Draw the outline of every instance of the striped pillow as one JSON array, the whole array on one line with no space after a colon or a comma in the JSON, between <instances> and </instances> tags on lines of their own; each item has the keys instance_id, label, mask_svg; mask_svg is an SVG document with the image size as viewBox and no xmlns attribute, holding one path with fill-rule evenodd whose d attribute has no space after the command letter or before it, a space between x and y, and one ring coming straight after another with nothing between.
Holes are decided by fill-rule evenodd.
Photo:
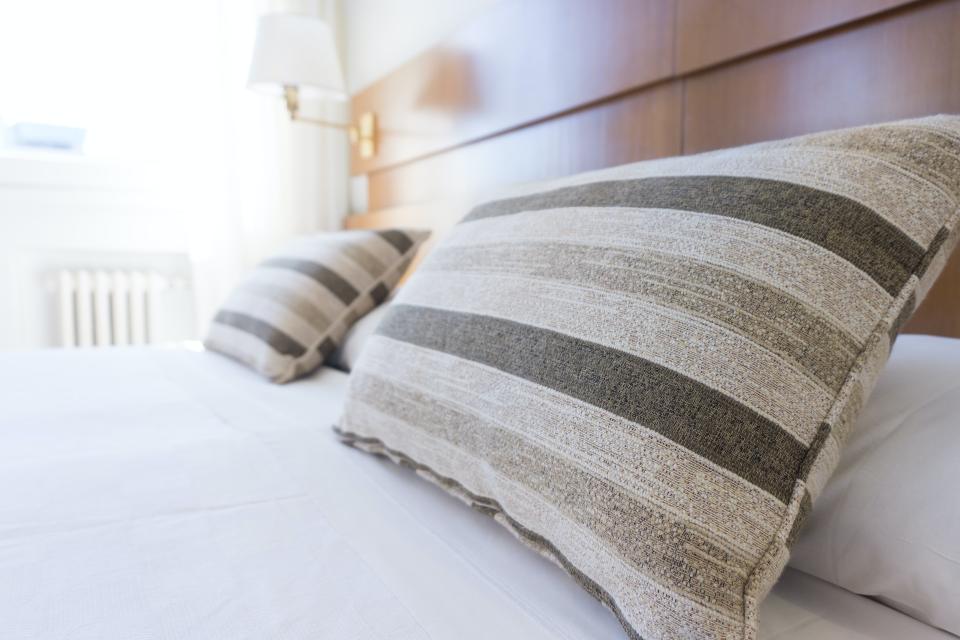
<instances>
[{"instance_id":1,"label":"striped pillow","mask_svg":"<svg viewBox=\"0 0 960 640\"><path fill-rule=\"evenodd\" d=\"M558 563L616 614L631 638L755 638L758 605L782 571L799 526L835 465L847 429L869 393L898 329L929 288L957 239L960 186L960 118L943 116L827 133L690 157L633 164L538 186L475 208L431 255L397 297L355 367L339 432L346 442L404 463L504 524L525 543Z\"/></svg>"},{"instance_id":2,"label":"striped pillow","mask_svg":"<svg viewBox=\"0 0 960 640\"><path fill-rule=\"evenodd\" d=\"M336 349L349 326L385 299L396 285L429 232L392 229L377 231L346 231L301 238L258 266L248 278L235 289L216 315L205 342L208 348L244 362L274 382L284 383L315 369Z\"/></svg>"}]
</instances>

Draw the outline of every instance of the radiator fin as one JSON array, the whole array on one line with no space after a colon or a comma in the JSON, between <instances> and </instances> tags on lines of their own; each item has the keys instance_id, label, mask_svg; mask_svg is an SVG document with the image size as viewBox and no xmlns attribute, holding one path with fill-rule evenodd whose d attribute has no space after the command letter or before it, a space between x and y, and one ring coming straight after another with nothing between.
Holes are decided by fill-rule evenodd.
<instances>
[{"instance_id":1,"label":"radiator fin","mask_svg":"<svg viewBox=\"0 0 960 640\"><path fill-rule=\"evenodd\" d=\"M60 270L57 278L58 288L60 340L63 347L120 346L149 344L154 330L155 317L161 293L167 286L166 280L157 273L142 271L80 270Z\"/></svg>"}]
</instances>

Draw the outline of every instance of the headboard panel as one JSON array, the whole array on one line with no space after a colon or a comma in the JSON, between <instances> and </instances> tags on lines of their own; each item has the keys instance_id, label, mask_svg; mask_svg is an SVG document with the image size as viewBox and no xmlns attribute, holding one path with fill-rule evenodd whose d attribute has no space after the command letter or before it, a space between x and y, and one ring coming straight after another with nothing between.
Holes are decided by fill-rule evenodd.
<instances>
[{"instance_id":1,"label":"headboard panel","mask_svg":"<svg viewBox=\"0 0 960 640\"><path fill-rule=\"evenodd\" d=\"M960 112L960 5L956 2L928 2L909 6L872 20L841 28L821 36L687 77L684 110L684 154L825 130L945 112Z\"/></svg>"},{"instance_id":2,"label":"headboard panel","mask_svg":"<svg viewBox=\"0 0 960 640\"><path fill-rule=\"evenodd\" d=\"M454 197L483 196L499 186L571 174L643 159L681 154L681 133L682 93L679 81L668 81L642 91L515 130L414 161L368 173L370 207L374 209Z\"/></svg>"},{"instance_id":3,"label":"headboard panel","mask_svg":"<svg viewBox=\"0 0 960 640\"><path fill-rule=\"evenodd\" d=\"M372 110L379 117L381 140L379 154L371 159L352 158L352 174L367 176L371 213L349 216L348 228L404 224L443 229L455 223L474 202L509 184L549 178L646 159L695 152L822 130L960 109L960 0L729 0L503 0L478 19L354 97L354 116ZM905 330L960 337L960 250Z\"/></svg>"}]
</instances>

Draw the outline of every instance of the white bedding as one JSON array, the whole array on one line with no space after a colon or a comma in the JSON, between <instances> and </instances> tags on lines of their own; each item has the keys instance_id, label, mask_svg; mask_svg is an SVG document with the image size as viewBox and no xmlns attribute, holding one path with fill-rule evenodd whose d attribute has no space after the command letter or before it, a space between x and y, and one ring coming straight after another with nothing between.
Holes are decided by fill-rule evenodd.
<instances>
[{"instance_id":1,"label":"white bedding","mask_svg":"<svg viewBox=\"0 0 960 640\"><path fill-rule=\"evenodd\" d=\"M192 350L132 350L6 354L0 363L0 639L270 639L623 638L616 619L556 567L525 548L498 525L405 470L338 444L329 428L338 414L347 375L329 368L308 379L280 387L221 357ZM952 637L874 602L790 569L761 609L762 639L927 639Z\"/></svg>"}]
</instances>

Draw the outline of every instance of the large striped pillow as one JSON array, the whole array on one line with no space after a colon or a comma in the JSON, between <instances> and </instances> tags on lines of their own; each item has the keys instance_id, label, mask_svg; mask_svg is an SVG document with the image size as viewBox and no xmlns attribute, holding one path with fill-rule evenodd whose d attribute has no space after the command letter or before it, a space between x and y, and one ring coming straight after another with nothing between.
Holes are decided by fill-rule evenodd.
<instances>
[{"instance_id":1,"label":"large striped pillow","mask_svg":"<svg viewBox=\"0 0 960 640\"><path fill-rule=\"evenodd\" d=\"M374 231L345 231L300 238L260 265L231 294L215 316L205 343L208 348L244 362L274 382L287 382L316 368L336 349L350 325L385 299L396 285L429 232L395 229Z\"/></svg>"},{"instance_id":2,"label":"large striped pillow","mask_svg":"<svg viewBox=\"0 0 960 640\"><path fill-rule=\"evenodd\" d=\"M957 239L960 186L960 118L942 116L832 132L689 157L638 163L538 186L475 208L431 255L399 294L357 363L338 430L345 442L401 461L502 523L527 544L559 564L618 616L630 638L755 638L758 605L782 571L797 529L837 462L839 448L882 367L898 329L928 289Z\"/></svg>"}]
</instances>

